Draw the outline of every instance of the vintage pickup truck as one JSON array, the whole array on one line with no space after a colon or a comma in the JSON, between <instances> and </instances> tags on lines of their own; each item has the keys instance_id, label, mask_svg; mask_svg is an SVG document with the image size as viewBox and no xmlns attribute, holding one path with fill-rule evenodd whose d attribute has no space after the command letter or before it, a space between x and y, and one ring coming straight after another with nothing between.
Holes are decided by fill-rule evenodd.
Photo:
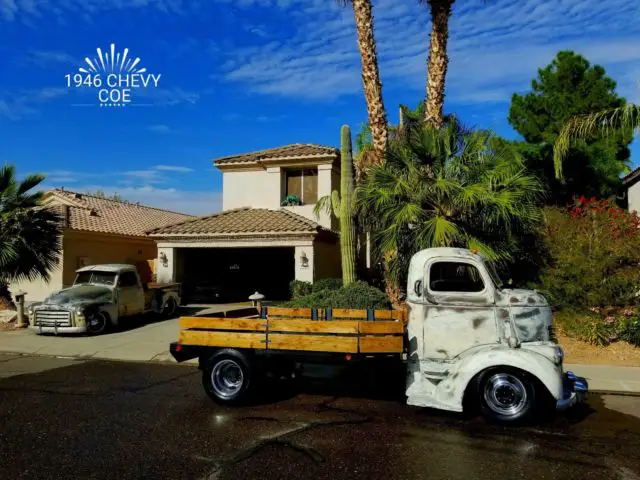
<instances>
[{"instance_id":1,"label":"vintage pickup truck","mask_svg":"<svg viewBox=\"0 0 640 480\"><path fill-rule=\"evenodd\" d=\"M180 291L180 284L144 284L141 279L134 265L116 264L85 266L77 271L73 286L53 293L41 303L31 304L27 310L31 326L39 333L87 333L95 335L105 332L110 326L118 325L124 318L147 313L155 313L170 317L174 314L181 302Z\"/></svg>"},{"instance_id":2,"label":"vintage pickup truck","mask_svg":"<svg viewBox=\"0 0 640 480\"><path fill-rule=\"evenodd\" d=\"M491 264L472 251L452 248L436 248L420 251L412 257L408 277L407 298L408 312L393 310L298 309L264 308L252 318L213 318L191 317L181 318L180 340L170 345L170 350L178 362L198 357L205 390L215 401L230 404L244 401L260 383L259 379L272 369L293 368L297 362L304 363L368 361L383 358L405 363L407 404L456 411L475 409L494 421L512 423L531 417L541 407L552 405L560 410L586 399L588 386L585 380L563 370L563 349L553 341L551 309L544 297L535 291L503 288Z\"/></svg>"}]
</instances>

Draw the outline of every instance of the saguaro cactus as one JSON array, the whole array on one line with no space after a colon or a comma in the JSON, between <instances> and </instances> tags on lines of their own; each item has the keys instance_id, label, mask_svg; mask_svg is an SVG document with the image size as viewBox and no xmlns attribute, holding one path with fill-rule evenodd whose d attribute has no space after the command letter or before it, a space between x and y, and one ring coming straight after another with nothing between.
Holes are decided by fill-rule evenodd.
<instances>
[{"instance_id":1,"label":"saguaro cactus","mask_svg":"<svg viewBox=\"0 0 640 480\"><path fill-rule=\"evenodd\" d=\"M340 212L339 216L340 222L340 243L342 262L342 267L343 285L347 285L356 281L356 263L355 254L356 248L355 243L356 239L354 222L353 195L354 184L353 179L353 166L351 134L348 124L341 127L341 191Z\"/></svg>"}]
</instances>

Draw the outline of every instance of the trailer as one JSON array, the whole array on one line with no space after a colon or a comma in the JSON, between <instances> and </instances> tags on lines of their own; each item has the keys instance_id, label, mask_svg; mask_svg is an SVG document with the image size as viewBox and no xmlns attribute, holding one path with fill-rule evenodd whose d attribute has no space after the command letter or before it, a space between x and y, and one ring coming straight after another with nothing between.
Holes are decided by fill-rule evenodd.
<instances>
[{"instance_id":1,"label":"trailer","mask_svg":"<svg viewBox=\"0 0 640 480\"><path fill-rule=\"evenodd\" d=\"M293 374L297 363L345 364L349 362L381 360L405 364L407 404L460 412L469 407L476 408L489 419L504 423L513 423L530 417L542 407L553 405L560 411L587 399L587 381L563 370L563 350L553 340L551 309L542 295L532 290L503 289L491 266L480 256L467 250L450 248L436 248L420 251L412 257L408 279L408 310L388 310L327 308L323 309L267 307L234 312L216 318L196 317L181 317L179 340L170 345L170 351L178 362L198 357L205 390L210 397L224 405L244 402L268 372L284 378Z\"/></svg>"}]
</instances>

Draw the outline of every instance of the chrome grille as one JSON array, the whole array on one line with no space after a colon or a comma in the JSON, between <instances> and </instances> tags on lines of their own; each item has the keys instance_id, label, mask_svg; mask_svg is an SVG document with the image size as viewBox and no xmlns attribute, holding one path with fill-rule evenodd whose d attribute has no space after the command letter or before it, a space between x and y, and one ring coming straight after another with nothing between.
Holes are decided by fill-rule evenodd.
<instances>
[{"instance_id":1,"label":"chrome grille","mask_svg":"<svg viewBox=\"0 0 640 480\"><path fill-rule=\"evenodd\" d=\"M71 326L71 316L69 311L61 310L35 310L34 315L34 326L52 327L57 326Z\"/></svg>"}]
</instances>

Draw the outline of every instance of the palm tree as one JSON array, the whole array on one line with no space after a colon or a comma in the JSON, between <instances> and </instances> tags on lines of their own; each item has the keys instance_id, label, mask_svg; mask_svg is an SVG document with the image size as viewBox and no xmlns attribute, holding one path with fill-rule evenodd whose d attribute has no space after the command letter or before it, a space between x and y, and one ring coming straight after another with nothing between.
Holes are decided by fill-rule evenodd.
<instances>
[{"instance_id":1,"label":"palm tree","mask_svg":"<svg viewBox=\"0 0 640 480\"><path fill-rule=\"evenodd\" d=\"M562 179L562 163L572 145L576 141L584 140L590 137L607 134L618 131L627 131L632 132L640 129L640 105L627 104L623 106L589 114L580 115L570 119L560 132L554 144L554 165L557 178Z\"/></svg>"},{"instance_id":2,"label":"palm tree","mask_svg":"<svg viewBox=\"0 0 640 480\"><path fill-rule=\"evenodd\" d=\"M29 175L19 183L15 176L15 166L5 164L0 171L0 300L8 304L12 304L8 289L9 283L17 281L30 281L39 278L47 281L51 270L56 266L60 250L59 238L60 232L60 218L55 212L42 207L43 192L29 192L45 179L41 175Z\"/></svg>"},{"instance_id":3,"label":"palm tree","mask_svg":"<svg viewBox=\"0 0 640 480\"><path fill-rule=\"evenodd\" d=\"M363 87L364 91L372 140L372 147L370 155L358 157L363 161L375 165L382 163L388 140L388 128L385 108L382 95L382 84L379 72L373 25L372 0L337 0L340 4L345 5L350 3L353 9L358 40L358 46L361 58ZM360 179L361 172L369 166L358 163L356 176Z\"/></svg>"},{"instance_id":4,"label":"palm tree","mask_svg":"<svg viewBox=\"0 0 640 480\"><path fill-rule=\"evenodd\" d=\"M430 36L430 44L428 60L427 85L425 104L425 120L435 128L442 127L444 120L443 112L445 92L445 83L448 66L447 44L449 35L449 29L448 24L454 0L418 0L423 4L429 4L432 24L432 30Z\"/></svg>"},{"instance_id":5,"label":"palm tree","mask_svg":"<svg viewBox=\"0 0 640 480\"><path fill-rule=\"evenodd\" d=\"M518 236L531 232L542 218L537 205L544 193L540 181L526 172L523 161L509 144L488 131L466 131L455 121L448 121L440 130L422 122L391 141L383 164L372 168L364 181L356 190L356 202L361 222L372 234L373 245L384 265L388 294L403 284L411 256L421 249L442 246L455 246L475 249L489 259L504 262L511 260L518 249Z\"/></svg>"}]
</instances>

